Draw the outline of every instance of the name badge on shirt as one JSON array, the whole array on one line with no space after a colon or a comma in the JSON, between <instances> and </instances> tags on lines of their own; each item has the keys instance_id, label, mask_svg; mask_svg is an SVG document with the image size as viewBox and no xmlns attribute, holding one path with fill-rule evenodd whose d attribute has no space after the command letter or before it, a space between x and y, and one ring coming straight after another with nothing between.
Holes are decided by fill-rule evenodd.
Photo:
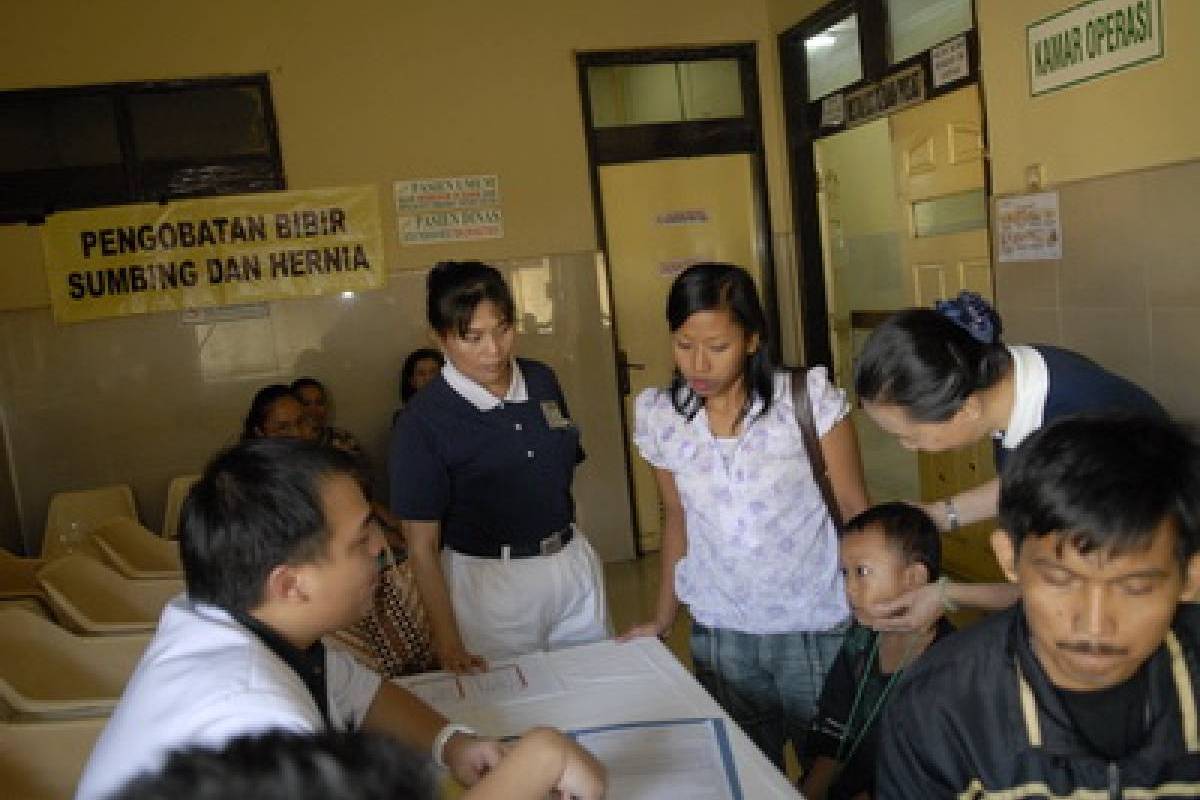
<instances>
[{"instance_id":1,"label":"name badge on shirt","mask_svg":"<svg viewBox=\"0 0 1200 800\"><path fill-rule=\"evenodd\" d=\"M574 425L571 420L563 416L557 402L553 401L544 401L539 404L549 429L565 429L570 428Z\"/></svg>"}]
</instances>

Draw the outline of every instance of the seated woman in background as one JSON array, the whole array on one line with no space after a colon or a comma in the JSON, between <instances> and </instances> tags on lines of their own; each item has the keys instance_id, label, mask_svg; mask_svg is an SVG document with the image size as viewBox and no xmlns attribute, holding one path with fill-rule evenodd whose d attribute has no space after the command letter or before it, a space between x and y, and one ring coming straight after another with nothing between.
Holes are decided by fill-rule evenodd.
<instances>
[{"instance_id":1,"label":"seated woman in background","mask_svg":"<svg viewBox=\"0 0 1200 800\"><path fill-rule=\"evenodd\" d=\"M315 378L306 376L296 379L291 385L291 391L302 404L305 415L309 417L317 439L323 445L333 447L357 455L363 451L356 438L348 431L329 425L329 394L324 385Z\"/></svg>"},{"instance_id":2,"label":"seated woman in background","mask_svg":"<svg viewBox=\"0 0 1200 800\"><path fill-rule=\"evenodd\" d=\"M415 394L439 375L445 360L443 356L438 350L431 348L419 348L408 355L403 363L399 378L400 407L394 412L392 420L393 425L401 412Z\"/></svg>"},{"instance_id":3,"label":"seated woman in background","mask_svg":"<svg viewBox=\"0 0 1200 800\"><path fill-rule=\"evenodd\" d=\"M255 395L243 425L242 439L285 437L311 440L316 438L316 432L290 387L283 384L273 384L261 388Z\"/></svg>"}]
</instances>

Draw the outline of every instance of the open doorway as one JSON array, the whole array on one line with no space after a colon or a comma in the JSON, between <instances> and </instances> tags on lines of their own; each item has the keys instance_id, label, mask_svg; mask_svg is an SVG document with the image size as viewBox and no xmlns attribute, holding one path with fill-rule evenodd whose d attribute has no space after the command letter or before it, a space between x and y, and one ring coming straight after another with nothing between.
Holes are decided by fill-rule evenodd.
<instances>
[{"instance_id":1,"label":"open doorway","mask_svg":"<svg viewBox=\"0 0 1200 800\"><path fill-rule=\"evenodd\" d=\"M830 366L838 384L852 390L854 359L870 331L898 308L929 305L967 289L993 297L987 214L988 180L977 69L978 51L971 0L838 0L783 34L780 39L796 222L800 238L803 333L807 358ZM994 474L990 442L939 455L907 452L856 409L855 419L872 499L936 499L977 484ZM988 579L998 574L987 539L990 528L985 522L945 536L943 558L948 571L961 577Z\"/></svg>"}]
</instances>

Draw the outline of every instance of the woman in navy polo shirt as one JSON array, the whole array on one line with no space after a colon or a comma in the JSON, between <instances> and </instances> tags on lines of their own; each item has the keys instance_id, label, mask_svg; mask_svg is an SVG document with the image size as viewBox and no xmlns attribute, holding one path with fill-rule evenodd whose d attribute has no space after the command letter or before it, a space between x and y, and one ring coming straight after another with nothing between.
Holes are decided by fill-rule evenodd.
<instances>
[{"instance_id":1,"label":"woman in navy polo shirt","mask_svg":"<svg viewBox=\"0 0 1200 800\"><path fill-rule=\"evenodd\" d=\"M1058 417L1087 412L1118 411L1164 415L1163 409L1145 390L1079 354L1055 346L1005 345L1000 341L1001 319L980 295L964 291L952 300L938 302L933 309L912 308L896 313L870 334L856 363L855 387L864 410L878 425L910 450L945 451L966 446L993 436L997 468L1001 468L1008 454L1037 429ZM898 614L884 625L919 628L932 622L947 607L962 605L992 609L1012 604L1018 596L1012 584L932 584L879 610L882 614ZM944 531L993 517L997 514L999 478L935 502L920 504Z\"/></svg>"},{"instance_id":2,"label":"woman in navy polo shirt","mask_svg":"<svg viewBox=\"0 0 1200 800\"><path fill-rule=\"evenodd\" d=\"M575 528L571 484L576 465L584 458L579 435L553 371L540 362L512 357L514 305L509 288L496 268L477 262L443 262L434 267L428 278L427 317L447 361L440 375L415 396L395 423L390 450L391 508L404 522L412 566L428 610L442 668L463 671L485 668L487 659L605 639L610 631L600 563L586 538Z\"/></svg>"}]
</instances>

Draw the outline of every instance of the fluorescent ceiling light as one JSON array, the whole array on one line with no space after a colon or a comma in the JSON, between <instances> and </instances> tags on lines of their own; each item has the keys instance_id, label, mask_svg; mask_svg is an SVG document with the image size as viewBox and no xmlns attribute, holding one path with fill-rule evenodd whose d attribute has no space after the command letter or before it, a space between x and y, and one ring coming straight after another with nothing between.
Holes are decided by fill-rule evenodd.
<instances>
[{"instance_id":1,"label":"fluorescent ceiling light","mask_svg":"<svg viewBox=\"0 0 1200 800\"><path fill-rule=\"evenodd\" d=\"M836 44L837 38L834 36L826 34L821 34L811 37L805 40L805 49L820 49L830 47Z\"/></svg>"}]
</instances>

